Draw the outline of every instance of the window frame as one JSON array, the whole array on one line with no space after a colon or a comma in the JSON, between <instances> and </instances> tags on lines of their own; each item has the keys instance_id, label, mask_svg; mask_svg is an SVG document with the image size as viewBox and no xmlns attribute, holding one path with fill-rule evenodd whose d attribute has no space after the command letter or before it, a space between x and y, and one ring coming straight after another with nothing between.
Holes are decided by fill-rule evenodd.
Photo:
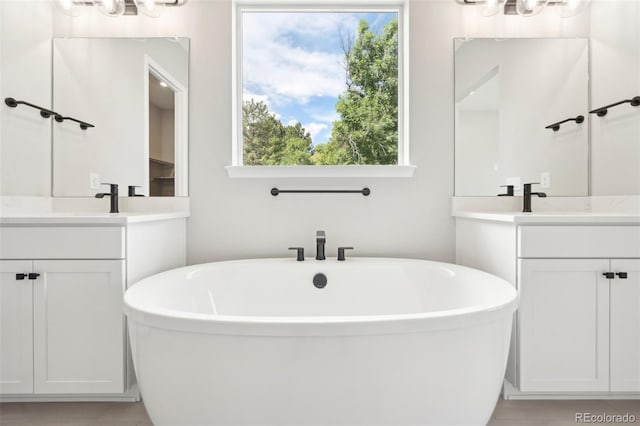
<instances>
[{"instance_id":1,"label":"window frame","mask_svg":"<svg viewBox=\"0 0 640 426\"><path fill-rule=\"evenodd\" d=\"M409 151L409 39L409 0L308 0L232 0L232 164L226 168L229 178L241 177L257 178L268 177L412 177L416 167L410 164ZM242 116L243 94L242 45L242 13L247 10L260 12L396 12L398 17L398 156L396 165L341 165L249 166L243 164Z\"/></svg>"}]
</instances>

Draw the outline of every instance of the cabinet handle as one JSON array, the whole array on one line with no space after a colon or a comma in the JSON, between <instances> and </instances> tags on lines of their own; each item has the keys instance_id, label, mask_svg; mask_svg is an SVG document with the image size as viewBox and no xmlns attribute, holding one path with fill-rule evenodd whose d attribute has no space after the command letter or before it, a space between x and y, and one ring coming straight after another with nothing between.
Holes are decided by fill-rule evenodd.
<instances>
[{"instance_id":1,"label":"cabinet handle","mask_svg":"<svg viewBox=\"0 0 640 426\"><path fill-rule=\"evenodd\" d=\"M38 273L29 273L28 275L28 279L30 280L34 280L38 278L41 275Z\"/></svg>"},{"instance_id":2,"label":"cabinet handle","mask_svg":"<svg viewBox=\"0 0 640 426\"><path fill-rule=\"evenodd\" d=\"M602 274L605 278L609 279L613 279L615 278L615 274L612 272L605 272Z\"/></svg>"},{"instance_id":3,"label":"cabinet handle","mask_svg":"<svg viewBox=\"0 0 640 426\"><path fill-rule=\"evenodd\" d=\"M27 273L16 273L16 280L24 280L28 275Z\"/></svg>"},{"instance_id":4,"label":"cabinet handle","mask_svg":"<svg viewBox=\"0 0 640 426\"><path fill-rule=\"evenodd\" d=\"M614 274L616 275L621 279L627 279L628 277L628 273L626 272L618 272Z\"/></svg>"}]
</instances>

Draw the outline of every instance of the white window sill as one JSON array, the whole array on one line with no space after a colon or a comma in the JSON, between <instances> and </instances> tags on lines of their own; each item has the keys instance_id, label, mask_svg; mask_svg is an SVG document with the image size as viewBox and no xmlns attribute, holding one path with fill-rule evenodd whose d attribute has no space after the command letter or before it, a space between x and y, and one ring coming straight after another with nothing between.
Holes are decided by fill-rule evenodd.
<instances>
[{"instance_id":1,"label":"white window sill","mask_svg":"<svg viewBox=\"0 0 640 426\"><path fill-rule=\"evenodd\" d=\"M350 166L225 166L229 178L409 178L413 176L416 166L408 165L354 165Z\"/></svg>"}]
</instances>

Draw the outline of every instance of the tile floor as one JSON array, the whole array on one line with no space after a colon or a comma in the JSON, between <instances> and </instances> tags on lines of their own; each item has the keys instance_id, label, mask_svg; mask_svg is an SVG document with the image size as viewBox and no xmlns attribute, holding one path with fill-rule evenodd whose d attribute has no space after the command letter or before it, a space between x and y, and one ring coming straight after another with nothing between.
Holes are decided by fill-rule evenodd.
<instances>
[{"instance_id":1,"label":"tile floor","mask_svg":"<svg viewBox=\"0 0 640 426\"><path fill-rule=\"evenodd\" d=\"M0 425L5 426L151 426L151 422L142 403L82 402L84 403L0 403ZM635 424L640 426L640 400L623 400L601 401L585 400L563 401L507 401L500 399L489 423L490 426L566 426L580 424L575 421L575 413L608 414L629 414L635 416Z\"/></svg>"}]
</instances>

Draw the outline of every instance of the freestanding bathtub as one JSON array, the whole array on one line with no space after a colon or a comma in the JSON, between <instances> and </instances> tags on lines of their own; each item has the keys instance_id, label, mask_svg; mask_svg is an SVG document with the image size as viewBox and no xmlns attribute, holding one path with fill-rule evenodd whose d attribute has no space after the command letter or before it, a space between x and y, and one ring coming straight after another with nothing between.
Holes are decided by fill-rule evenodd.
<instances>
[{"instance_id":1,"label":"freestanding bathtub","mask_svg":"<svg viewBox=\"0 0 640 426\"><path fill-rule=\"evenodd\" d=\"M260 259L211 263L175 269L148 278L127 289L124 299L128 318L134 365L145 406L154 424L178 426L195 425L316 425L320 426L339 425L485 425L492 414L503 379L509 345L512 316L517 306L517 292L508 282L486 273L457 265L420 260L381 258L352 258L342 262L331 260ZM325 274L326 286L319 288L323 281L317 274Z\"/></svg>"}]
</instances>

